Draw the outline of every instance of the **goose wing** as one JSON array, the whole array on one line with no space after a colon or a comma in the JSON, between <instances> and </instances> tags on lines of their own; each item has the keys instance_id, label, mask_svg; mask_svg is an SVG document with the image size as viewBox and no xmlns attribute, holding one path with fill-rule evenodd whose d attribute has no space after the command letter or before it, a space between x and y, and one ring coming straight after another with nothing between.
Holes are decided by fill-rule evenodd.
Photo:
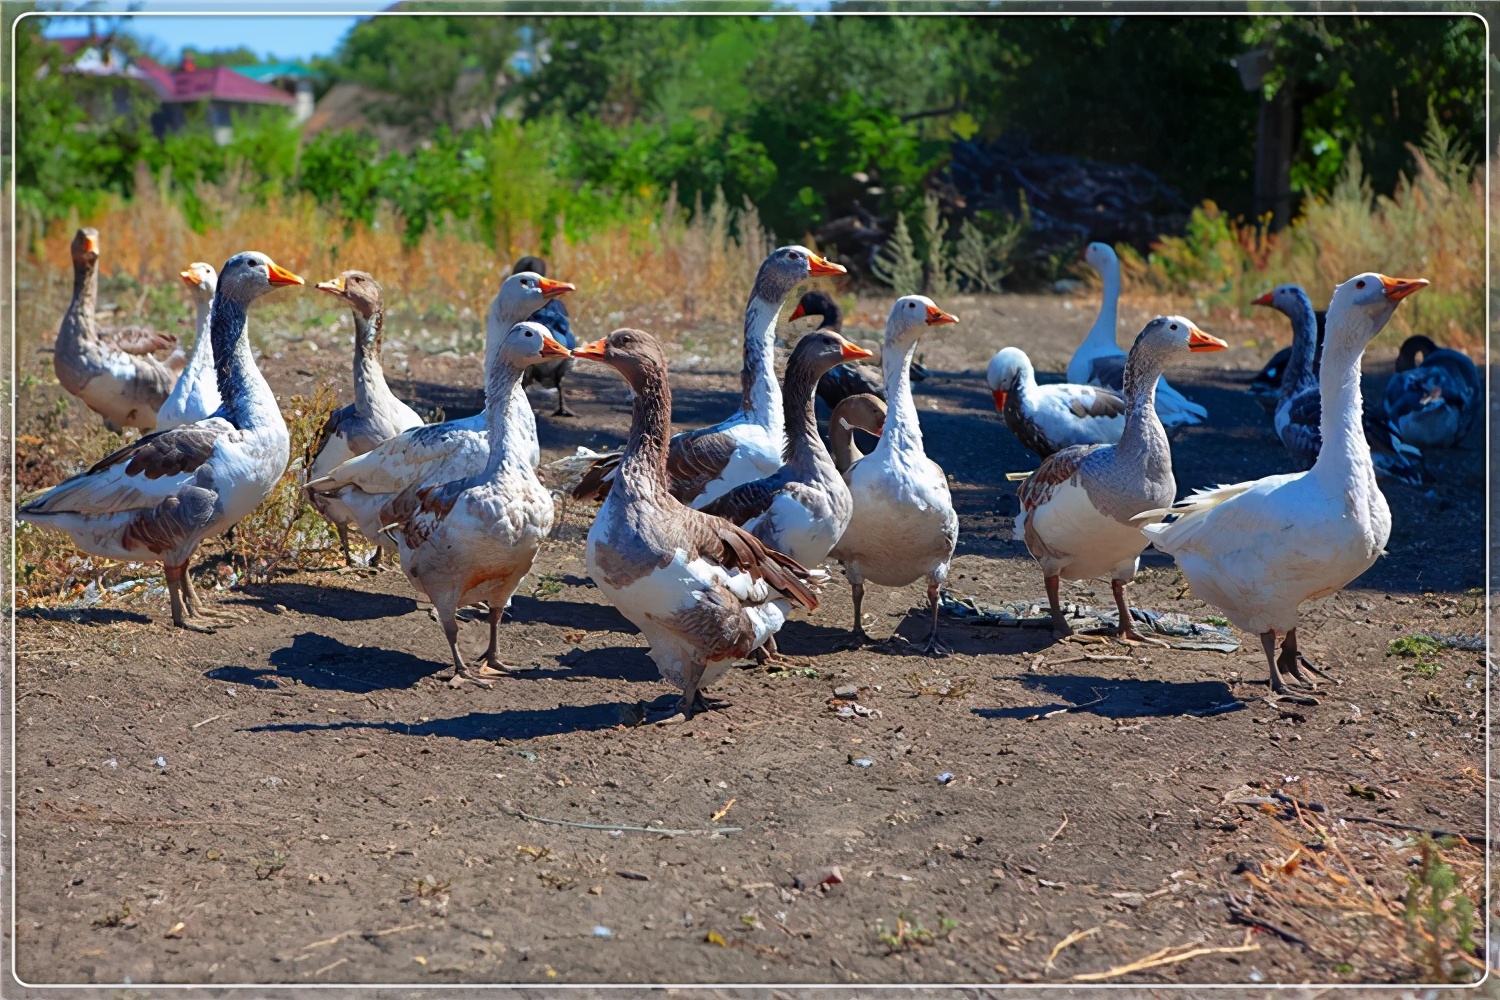
<instances>
[{"instance_id":1,"label":"goose wing","mask_svg":"<svg viewBox=\"0 0 1500 1000\"><path fill-rule=\"evenodd\" d=\"M146 435L108 455L86 471L72 477L20 507L17 514L111 514L152 507L171 496L197 476L198 470L210 460L219 446L240 433L224 418L212 417L203 421Z\"/></svg>"}]
</instances>

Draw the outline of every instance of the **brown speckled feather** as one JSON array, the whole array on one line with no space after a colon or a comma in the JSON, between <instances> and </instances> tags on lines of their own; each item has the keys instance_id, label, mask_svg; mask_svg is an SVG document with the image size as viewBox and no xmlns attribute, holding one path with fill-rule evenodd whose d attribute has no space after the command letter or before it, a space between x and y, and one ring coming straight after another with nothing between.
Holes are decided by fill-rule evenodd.
<instances>
[{"instance_id":1,"label":"brown speckled feather","mask_svg":"<svg viewBox=\"0 0 1500 1000\"><path fill-rule=\"evenodd\" d=\"M148 434L106 456L89 468L84 475L93 474L127 461L125 472L129 475L143 474L149 479L195 471L210 458L219 440L229 429L223 426L190 424Z\"/></svg>"},{"instance_id":2,"label":"brown speckled feather","mask_svg":"<svg viewBox=\"0 0 1500 1000\"><path fill-rule=\"evenodd\" d=\"M1076 475L1084 459L1092 452L1108 445L1092 444L1072 446L1061 450L1044 459L1038 469L1022 482L1016 493L1024 512L1032 511L1048 501L1057 486L1068 481Z\"/></svg>"}]
</instances>

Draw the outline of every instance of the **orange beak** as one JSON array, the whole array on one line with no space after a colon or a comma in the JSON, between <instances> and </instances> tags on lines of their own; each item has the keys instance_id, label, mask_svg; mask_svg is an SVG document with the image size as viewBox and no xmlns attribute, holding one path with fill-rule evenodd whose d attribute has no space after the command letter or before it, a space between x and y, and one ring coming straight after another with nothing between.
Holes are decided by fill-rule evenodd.
<instances>
[{"instance_id":1,"label":"orange beak","mask_svg":"<svg viewBox=\"0 0 1500 1000\"><path fill-rule=\"evenodd\" d=\"M845 361L853 361L873 357L873 352L845 340L842 345L842 359Z\"/></svg>"},{"instance_id":2,"label":"orange beak","mask_svg":"<svg viewBox=\"0 0 1500 1000\"><path fill-rule=\"evenodd\" d=\"M1008 393L1004 390L992 390L996 410L1003 413Z\"/></svg>"},{"instance_id":3,"label":"orange beak","mask_svg":"<svg viewBox=\"0 0 1500 1000\"><path fill-rule=\"evenodd\" d=\"M286 285L304 285L305 281L300 277L274 263L270 263L268 267L269 273L269 281L273 286Z\"/></svg>"},{"instance_id":4,"label":"orange beak","mask_svg":"<svg viewBox=\"0 0 1500 1000\"><path fill-rule=\"evenodd\" d=\"M315 287L330 294L341 296L344 290L344 278L341 276L332 280L318 283Z\"/></svg>"},{"instance_id":5,"label":"orange beak","mask_svg":"<svg viewBox=\"0 0 1500 1000\"><path fill-rule=\"evenodd\" d=\"M1251 305L1270 306L1272 305L1273 292L1268 292L1250 302Z\"/></svg>"},{"instance_id":6,"label":"orange beak","mask_svg":"<svg viewBox=\"0 0 1500 1000\"><path fill-rule=\"evenodd\" d=\"M87 253L92 253L97 254L99 251L99 244L97 238L93 236L86 236L84 251Z\"/></svg>"},{"instance_id":7,"label":"orange beak","mask_svg":"<svg viewBox=\"0 0 1500 1000\"><path fill-rule=\"evenodd\" d=\"M605 354L607 345L607 338L602 338L570 352L573 357L602 362L606 360Z\"/></svg>"},{"instance_id":8,"label":"orange beak","mask_svg":"<svg viewBox=\"0 0 1500 1000\"><path fill-rule=\"evenodd\" d=\"M1407 279L1393 278L1381 275L1380 279L1385 289L1385 297L1392 302L1397 302L1431 283L1426 279Z\"/></svg>"},{"instance_id":9,"label":"orange beak","mask_svg":"<svg viewBox=\"0 0 1500 1000\"><path fill-rule=\"evenodd\" d=\"M809 275L813 277L846 274L847 270L844 266L831 262L815 254L809 254Z\"/></svg>"},{"instance_id":10,"label":"orange beak","mask_svg":"<svg viewBox=\"0 0 1500 1000\"><path fill-rule=\"evenodd\" d=\"M937 325L960 322L958 317L935 306L931 305L927 307L927 312L926 325Z\"/></svg>"},{"instance_id":11,"label":"orange beak","mask_svg":"<svg viewBox=\"0 0 1500 1000\"><path fill-rule=\"evenodd\" d=\"M1225 341L1207 334L1194 325L1189 324L1189 350L1195 353L1203 353L1217 351L1226 349L1228 345Z\"/></svg>"},{"instance_id":12,"label":"orange beak","mask_svg":"<svg viewBox=\"0 0 1500 1000\"><path fill-rule=\"evenodd\" d=\"M788 317L788 321L793 321L801 318L807 315L801 303L799 302L793 311Z\"/></svg>"},{"instance_id":13,"label":"orange beak","mask_svg":"<svg viewBox=\"0 0 1500 1000\"><path fill-rule=\"evenodd\" d=\"M562 295L576 290L576 286L572 283L556 281L542 277L539 281L539 285L543 292L545 298L549 300L554 299Z\"/></svg>"},{"instance_id":14,"label":"orange beak","mask_svg":"<svg viewBox=\"0 0 1500 1000\"><path fill-rule=\"evenodd\" d=\"M201 286L202 280L196 271L189 269L180 272L181 278L188 284L194 286Z\"/></svg>"},{"instance_id":15,"label":"orange beak","mask_svg":"<svg viewBox=\"0 0 1500 1000\"><path fill-rule=\"evenodd\" d=\"M544 336L541 351L541 357L568 357L572 356L572 352L567 348L549 336Z\"/></svg>"}]
</instances>

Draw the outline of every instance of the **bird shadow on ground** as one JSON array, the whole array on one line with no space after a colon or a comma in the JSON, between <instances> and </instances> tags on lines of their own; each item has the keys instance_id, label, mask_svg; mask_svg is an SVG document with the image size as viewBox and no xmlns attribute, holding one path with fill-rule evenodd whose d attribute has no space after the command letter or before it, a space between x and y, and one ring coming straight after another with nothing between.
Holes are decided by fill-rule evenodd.
<instances>
[{"instance_id":1,"label":"bird shadow on ground","mask_svg":"<svg viewBox=\"0 0 1500 1000\"><path fill-rule=\"evenodd\" d=\"M299 682L308 687L362 693L385 689L412 688L425 678L443 672L449 664L425 660L404 652L368 647L350 646L326 635L307 632L294 636L291 646L272 651L269 658L272 669L256 669L239 666L225 666L206 672L208 678L260 688L280 687L279 679Z\"/></svg>"},{"instance_id":2,"label":"bird shadow on ground","mask_svg":"<svg viewBox=\"0 0 1500 1000\"><path fill-rule=\"evenodd\" d=\"M437 736L469 741L521 740L569 733L612 729L621 725L633 726L639 724L644 712L663 713L677 704L677 694L671 694L647 703L612 702L537 710L509 710L498 712L473 712L460 716L419 722L342 720L328 723L281 723L250 727L247 732L337 732L349 730L373 730L420 738Z\"/></svg>"},{"instance_id":3,"label":"bird shadow on ground","mask_svg":"<svg viewBox=\"0 0 1500 1000\"><path fill-rule=\"evenodd\" d=\"M360 621L402 616L418 609L414 596L387 594L341 587L284 582L245 587L243 600L228 602L255 606L266 612L277 613L277 604L289 611L347 621Z\"/></svg>"},{"instance_id":4,"label":"bird shadow on ground","mask_svg":"<svg viewBox=\"0 0 1500 1000\"><path fill-rule=\"evenodd\" d=\"M557 666L515 671L511 676L520 680L546 680L594 678L620 680L628 682L659 682L661 678L645 647L625 647L613 646L599 649L574 649L557 658Z\"/></svg>"},{"instance_id":5,"label":"bird shadow on ground","mask_svg":"<svg viewBox=\"0 0 1500 1000\"><path fill-rule=\"evenodd\" d=\"M973 713L989 719L1025 719L1060 710L1070 710L1111 719L1176 716L1186 714L1216 714L1245 708L1224 681L1175 682L1067 674L1029 674L996 678L1009 681L1059 700L1042 704L1001 708L973 708Z\"/></svg>"},{"instance_id":6,"label":"bird shadow on ground","mask_svg":"<svg viewBox=\"0 0 1500 1000\"><path fill-rule=\"evenodd\" d=\"M70 624L94 627L126 623L149 624L153 621L149 616L143 614L113 609L95 608L84 609L74 608L24 608L16 610L15 615L17 619L31 619L59 624Z\"/></svg>"},{"instance_id":7,"label":"bird shadow on ground","mask_svg":"<svg viewBox=\"0 0 1500 1000\"><path fill-rule=\"evenodd\" d=\"M613 606L551 599L540 599L518 594L513 597L510 609L505 616L506 620L521 623L538 623L593 632L612 632L626 634L638 634L639 630Z\"/></svg>"}]
</instances>

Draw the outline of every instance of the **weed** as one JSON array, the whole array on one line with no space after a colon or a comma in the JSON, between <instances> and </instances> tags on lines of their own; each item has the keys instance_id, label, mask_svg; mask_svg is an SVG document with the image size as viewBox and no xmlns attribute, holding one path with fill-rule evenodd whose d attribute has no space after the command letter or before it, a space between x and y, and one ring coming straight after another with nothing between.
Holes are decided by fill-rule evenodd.
<instances>
[{"instance_id":1,"label":"weed","mask_svg":"<svg viewBox=\"0 0 1500 1000\"><path fill-rule=\"evenodd\" d=\"M565 583L561 577L551 574L546 574L539 577L533 589L533 596L545 598L554 596L565 589Z\"/></svg>"},{"instance_id":2,"label":"weed","mask_svg":"<svg viewBox=\"0 0 1500 1000\"><path fill-rule=\"evenodd\" d=\"M119 908L93 920L93 926L109 928L118 927L131 928L137 923L133 916L129 902L124 900Z\"/></svg>"},{"instance_id":3,"label":"weed","mask_svg":"<svg viewBox=\"0 0 1500 1000\"><path fill-rule=\"evenodd\" d=\"M896 919L894 927L887 927L883 919L877 920L875 931L876 939L886 947L888 955L903 952L914 946L929 946L939 941L946 940L959 925L959 920L941 916L937 930L928 929L916 918L903 911Z\"/></svg>"},{"instance_id":4,"label":"weed","mask_svg":"<svg viewBox=\"0 0 1500 1000\"><path fill-rule=\"evenodd\" d=\"M429 875L416 878L412 882L412 897L420 899L433 899L446 896L452 888L452 881L438 880Z\"/></svg>"},{"instance_id":5,"label":"weed","mask_svg":"<svg viewBox=\"0 0 1500 1000\"><path fill-rule=\"evenodd\" d=\"M812 679L816 679L819 675L816 669L810 666L773 665L768 671L767 676L775 678L798 677Z\"/></svg>"},{"instance_id":6,"label":"weed","mask_svg":"<svg viewBox=\"0 0 1500 1000\"><path fill-rule=\"evenodd\" d=\"M258 880L267 880L273 875L285 869L290 861L290 856L279 849L273 849L270 854L262 858L253 858L252 861L255 867L255 875Z\"/></svg>"},{"instance_id":7,"label":"weed","mask_svg":"<svg viewBox=\"0 0 1500 1000\"><path fill-rule=\"evenodd\" d=\"M1445 648L1444 644L1426 635L1416 634L1395 639L1388 643L1387 654L1416 660L1408 668L1419 677L1430 679L1442 668L1442 664L1434 661L1429 661L1427 657Z\"/></svg>"},{"instance_id":8,"label":"weed","mask_svg":"<svg viewBox=\"0 0 1500 1000\"><path fill-rule=\"evenodd\" d=\"M1203 618L1204 623L1220 627L1229 627L1231 623L1228 619L1222 616L1214 615L1208 615Z\"/></svg>"},{"instance_id":9,"label":"weed","mask_svg":"<svg viewBox=\"0 0 1500 1000\"><path fill-rule=\"evenodd\" d=\"M1460 891L1456 874L1433 841L1425 835L1421 842L1415 871L1410 874L1404 902L1404 915L1407 924L1418 937L1416 958L1424 970L1424 982L1467 981L1466 966L1453 964L1454 951L1470 956L1477 950L1473 935L1475 928L1474 904Z\"/></svg>"}]
</instances>

